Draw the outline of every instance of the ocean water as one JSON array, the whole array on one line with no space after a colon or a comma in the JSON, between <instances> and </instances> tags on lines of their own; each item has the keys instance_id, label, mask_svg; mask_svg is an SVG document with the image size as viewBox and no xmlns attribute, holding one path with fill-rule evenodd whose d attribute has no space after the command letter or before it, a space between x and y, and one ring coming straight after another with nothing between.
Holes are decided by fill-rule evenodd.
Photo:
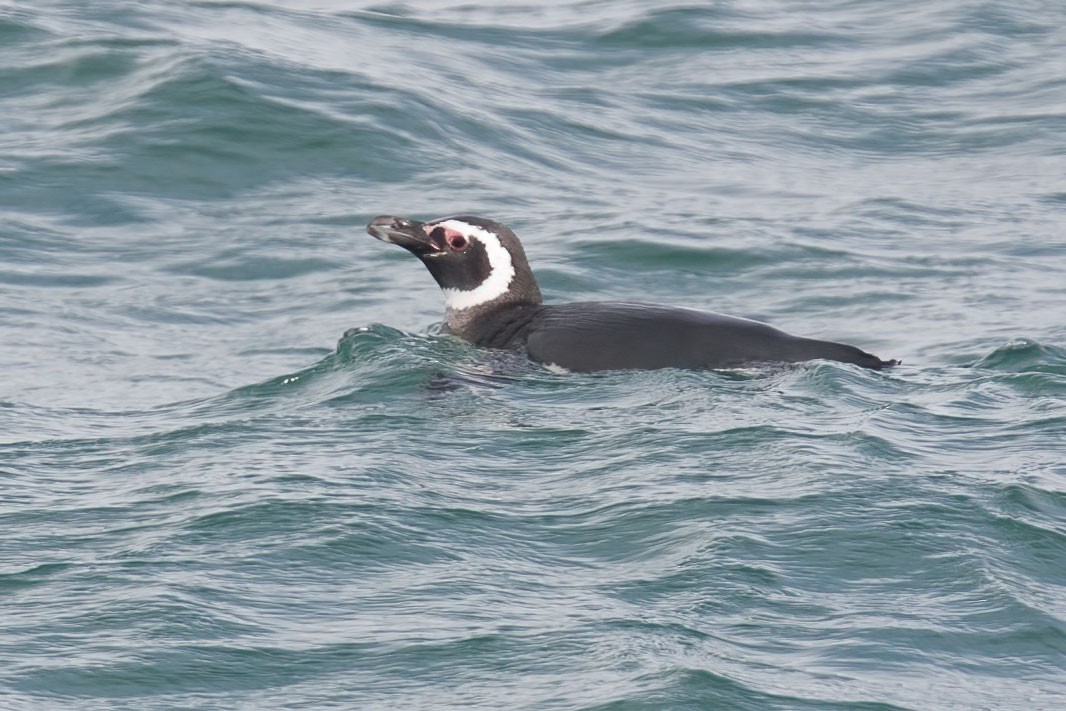
<instances>
[{"instance_id":1,"label":"ocean water","mask_svg":"<svg viewBox=\"0 0 1066 711\"><path fill-rule=\"evenodd\" d=\"M0 2L0 709L1028 709L1066 708L1066 6L1047 2L800 0L669 3L629 0L340 2L336 0ZM855 344L904 365L879 373L827 362L729 372L654 371L564 375L441 336L441 294L417 260L366 235L365 222L381 212L429 218L461 211L505 221L522 237L548 301L624 299L709 309L768 321L791 332Z\"/></svg>"}]
</instances>

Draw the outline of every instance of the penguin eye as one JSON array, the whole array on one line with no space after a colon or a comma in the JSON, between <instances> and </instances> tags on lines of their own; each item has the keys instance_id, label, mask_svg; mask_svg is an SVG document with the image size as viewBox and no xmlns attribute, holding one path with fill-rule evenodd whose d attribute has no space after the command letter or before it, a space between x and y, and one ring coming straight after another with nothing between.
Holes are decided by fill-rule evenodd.
<instances>
[{"instance_id":1,"label":"penguin eye","mask_svg":"<svg viewBox=\"0 0 1066 711\"><path fill-rule=\"evenodd\" d=\"M468 248L469 244L468 240L460 234L449 234L447 237L447 241L449 246L453 251L460 252L464 251Z\"/></svg>"}]
</instances>

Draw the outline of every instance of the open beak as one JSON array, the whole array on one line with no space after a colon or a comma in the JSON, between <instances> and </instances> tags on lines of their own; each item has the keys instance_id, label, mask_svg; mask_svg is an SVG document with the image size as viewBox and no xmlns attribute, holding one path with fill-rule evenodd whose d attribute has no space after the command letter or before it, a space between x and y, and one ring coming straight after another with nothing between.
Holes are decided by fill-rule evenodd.
<instances>
[{"instance_id":1,"label":"open beak","mask_svg":"<svg viewBox=\"0 0 1066 711\"><path fill-rule=\"evenodd\" d=\"M424 223L412 219L383 215L374 218L367 226L368 233L379 240L399 245L417 255L421 256L442 251L444 246L427 234Z\"/></svg>"}]
</instances>

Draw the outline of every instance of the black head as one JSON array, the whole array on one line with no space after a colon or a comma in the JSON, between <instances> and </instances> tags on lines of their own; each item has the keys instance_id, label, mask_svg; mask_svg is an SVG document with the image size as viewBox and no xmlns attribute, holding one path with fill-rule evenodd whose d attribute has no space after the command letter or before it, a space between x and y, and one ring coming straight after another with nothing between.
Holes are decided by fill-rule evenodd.
<instances>
[{"instance_id":1,"label":"black head","mask_svg":"<svg viewBox=\"0 0 1066 711\"><path fill-rule=\"evenodd\" d=\"M368 224L368 232L377 239L404 247L423 262L443 291L450 322L454 312L491 310L505 305L541 303L540 290L530 269L522 246L512 231L504 225L488 219L471 216L460 216L441 218L426 222L391 216L378 216Z\"/></svg>"}]
</instances>

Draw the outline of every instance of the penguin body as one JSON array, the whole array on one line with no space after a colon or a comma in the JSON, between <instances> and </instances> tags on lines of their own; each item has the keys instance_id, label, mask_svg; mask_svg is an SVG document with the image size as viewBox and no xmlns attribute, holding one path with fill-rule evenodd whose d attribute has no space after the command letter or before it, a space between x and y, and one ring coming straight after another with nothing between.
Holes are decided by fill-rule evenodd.
<instances>
[{"instance_id":1,"label":"penguin body","mask_svg":"<svg viewBox=\"0 0 1066 711\"><path fill-rule=\"evenodd\" d=\"M367 231L376 238L403 246L421 259L441 287L446 301L446 330L477 345L495 348L524 348L533 361L575 372L628 369L689 368L734 368L758 363L799 362L824 358L877 370L896 365L849 345L794 336L757 321L697 310L626 302L579 302L545 306L519 240L506 226L484 218L464 215L424 222L382 215L371 222Z\"/></svg>"}]
</instances>

